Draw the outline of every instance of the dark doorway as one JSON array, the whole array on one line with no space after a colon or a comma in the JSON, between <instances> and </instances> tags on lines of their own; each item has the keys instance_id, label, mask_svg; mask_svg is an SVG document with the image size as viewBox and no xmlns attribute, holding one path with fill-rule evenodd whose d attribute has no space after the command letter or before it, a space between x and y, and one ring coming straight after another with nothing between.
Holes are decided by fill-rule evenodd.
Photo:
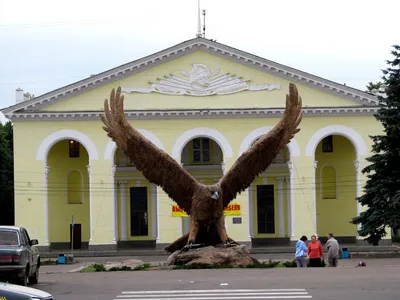
<instances>
[{"instance_id":1,"label":"dark doorway","mask_svg":"<svg viewBox=\"0 0 400 300\"><path fill-rule=\"evenodd\" d=\"M82 231L81 224L74 224L74 226L73 228L71 223L70 226L70 243L69 247L71 250L72 234L72 229L73 231L73 248L74 250L78 249L82 249L82 235L81 237Z\"/></svg>"},{"instance_id":2,"label":"dark doorway","mask_svg":"<svg viewBox=\"0 0 400 300\"><path fill-rule=\"evenodd\" d=\"M131 236L148 236L148 214L147 187L131 187L130 190L130 210L131 232Z\"/></svg>"},{"instance_id":3,"label":"dark doorway","mask_svg":"<svg viewBox=\"0 0 400 300\"><path fill-rule=\"evenodd\" d=\"M257 185L257 214L258 234L275 234L275 218L274 195L274 185Z\"/></svg>"}]
</instances>

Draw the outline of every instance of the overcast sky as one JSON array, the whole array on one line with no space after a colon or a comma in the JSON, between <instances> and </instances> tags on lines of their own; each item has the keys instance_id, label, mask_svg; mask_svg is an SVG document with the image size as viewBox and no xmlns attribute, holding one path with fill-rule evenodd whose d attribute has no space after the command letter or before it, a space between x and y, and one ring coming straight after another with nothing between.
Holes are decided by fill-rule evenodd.
<instances>
[{"instance_id":1,"label":"overcast sky","mask_svg":"<svg viewBox=\"0 0 400 300\"><path fill-rule=\"evenodd\" d=\"M0 107L4 108L15 103L15 89L19 87L37 96L70 83L150 54L194 37L197 30L197 0L115 0L111 1L89 0L52 1L48 0L0 0ZM202 9L206 9L206 38L215 39L219 42L316 75L363 90L369 81L377 81L382 74L380 70L386 67L385 60L390 59L391 45L400 43L399 26L400 0L373 0L302 1L276 0L201 0Z\"/></svg>"}]
</instances>

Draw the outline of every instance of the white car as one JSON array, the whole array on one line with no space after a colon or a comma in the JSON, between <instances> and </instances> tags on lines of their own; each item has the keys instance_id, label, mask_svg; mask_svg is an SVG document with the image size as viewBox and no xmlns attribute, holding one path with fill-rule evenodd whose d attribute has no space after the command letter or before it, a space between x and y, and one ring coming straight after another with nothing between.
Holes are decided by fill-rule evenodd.
<instances>
[{"instance_id":1,"label":"white car","mask_svg":"<svg viewBox=\"0 0 400 300\"><path fill-rule=\"evenodd\" d=\"M0 282L0 299L15 300L54 300L54 297L50 294L46 292L36 289L28 287L6 283Z\"/></svg>"}]
</instances>

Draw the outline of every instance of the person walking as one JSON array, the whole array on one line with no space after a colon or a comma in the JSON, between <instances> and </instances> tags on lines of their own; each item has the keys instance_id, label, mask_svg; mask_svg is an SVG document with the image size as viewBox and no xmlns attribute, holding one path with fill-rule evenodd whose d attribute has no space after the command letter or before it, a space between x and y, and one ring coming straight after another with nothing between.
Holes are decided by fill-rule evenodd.
<instances>
[{"instance_id":1,"label":"person walking","mask_svg":"<svg viewBox=\"0 0 400 300\"><path fill-rule=\"evenodd\" d=\"M307 237L303 235L296 244L296 251L295 255L297 267L307 267L307 261L306 257L308 248L307 247L305 243L307 241Z\"/></svg>"},{"instance_id":2,"label":"person walking","mask_svg":"<svg viewBox=\"0 0 400 300\"><path fill-rule=\"evenodd\" d=\"M328 252L327 255L329 267L337 267L338 264L339 250L340 249L338 241L335 239L332 233L329 233L327 242L325 246Z\"/></svg>"},{"instance_id":3,"label":"person walking","mask_svg":"<svg viewBox=\"0 0 400 300\"><path fill-rule=\"evenodd\" d=\"M311 235L311 241L308 245L308 252L307 250L309 257L310 267L321 267L321 260L324 256L321 243L317 239L315 235Z\"/></svg>"}]
</instances>

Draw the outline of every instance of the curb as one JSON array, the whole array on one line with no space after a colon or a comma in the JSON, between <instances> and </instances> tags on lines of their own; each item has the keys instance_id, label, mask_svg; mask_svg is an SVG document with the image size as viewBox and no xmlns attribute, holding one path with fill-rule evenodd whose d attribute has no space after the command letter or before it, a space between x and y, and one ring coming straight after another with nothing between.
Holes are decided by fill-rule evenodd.
<instances>
[{"instance_id":1,"label":"curb","mask_svg":"<svg viewBox=\"0 0 400 300\"><path fill-rule=\"evenodd\" d=\"M148 249L150 250L113 251L95 251L75 252L72 254L74 258L83 257L164 257L166 258L170 255L160 250ZM377 247L347 247L350 251L351 256L368 257L374 257L378 258L385 257L400 257L400 248L395 246L379 246ZM249 250L250 254L287 254L291 255L295 252L293 247L272 247L268 248L250 248ZM62 251L58 252L44 252L40 253L42 259L46 259L57 258ZM68 252L65 252L64 255L72 255ZM345 246L340 248L346 248Z\"/></svg>"}]
</instances>

